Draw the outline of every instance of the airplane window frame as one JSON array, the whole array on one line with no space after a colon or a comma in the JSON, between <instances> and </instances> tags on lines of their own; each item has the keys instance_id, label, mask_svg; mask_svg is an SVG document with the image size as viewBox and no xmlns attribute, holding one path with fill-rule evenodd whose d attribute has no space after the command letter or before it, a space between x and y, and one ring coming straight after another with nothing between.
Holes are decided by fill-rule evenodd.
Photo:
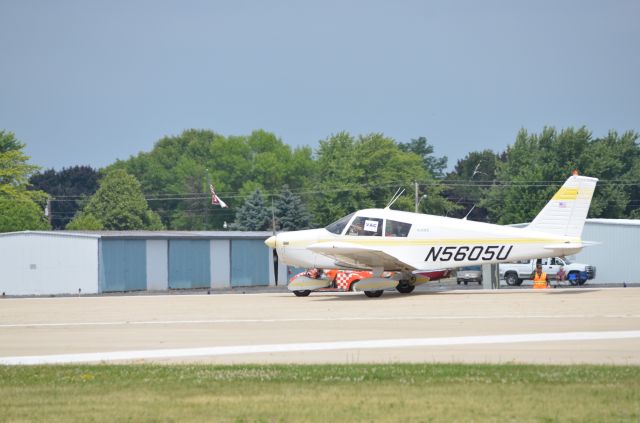
<instances>
[{"instance_id":1,"label":"airplane window frame","mask_svg":"<svg viewBox=\"0 0 640 423\"><path fill-rule=\"evenodd\" d=\"M350 236L382 236L383 218L379 218L369 217L361 215L355 217L349 226L345 235ZM376 232L368 231L364 230L366 220L373 221L377 221L377 228Z\"/></svg>"},{"instance_id":2,"label":"airplane window frame","mask_svg":"<svg viewBox=\"0 0 640 423\"><path fill-rule=\"evenodd\" d=\"M350 227L351 220L356 213L354 212L341 218L333 222L325 227L327 231L337 235L340 235L344 233L346 228Z\"/></svg>"},{"instance_id":3,"label":"airplane window frame","mask_svg":"<svg viewBox=\"0 0 640 423\"><path fill-rule=\"evenodd\" d=\"M402 238L408 237L410 231L412 226L412 224L391 219L386 219L385 224L385 237L404 237ZM392 223L396 224L394 229L390 229L389 224Z\"/></svg>"}]
</instances>

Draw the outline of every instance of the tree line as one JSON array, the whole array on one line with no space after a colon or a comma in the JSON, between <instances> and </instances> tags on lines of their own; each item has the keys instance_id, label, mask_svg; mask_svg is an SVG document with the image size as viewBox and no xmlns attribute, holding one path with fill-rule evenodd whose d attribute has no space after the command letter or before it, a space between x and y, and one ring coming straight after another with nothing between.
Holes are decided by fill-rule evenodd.
<instances>
[{"instance_id":1,"label":"tree line","mask_svg":"<svg viewBox=\"0 0 640 423\"><path fill-rule=\"evenodd\" d=\"M24 146L11 132L0 131L0 232L32 229L123 230L135 229L214 230L271 230L291 230L325 225L357 209L385 206L399 187L407 191L394 205L396 209L413 211L418 197L420 212L505 224L530 221L572 171L600 178L589 213L590 217L640 219L640 145L636 131L612 132L596 139L586 127L557 130L547 126L539 133L519 132L514 142L501 152L486 150L470 152L447 173L447 157L438 157L425 137L399 142L382 134L353 135L347 132L333 134L321 141L315 151L308 147L293 148L271 133L259 129L246 136L224 136L209 130L188 130L179 135L161 138L151 151L141 153L98 170L85 165L41 172L23 152ZM229 209L211 205L210 186L214 187Z\"/></svg>"}]
</instances>

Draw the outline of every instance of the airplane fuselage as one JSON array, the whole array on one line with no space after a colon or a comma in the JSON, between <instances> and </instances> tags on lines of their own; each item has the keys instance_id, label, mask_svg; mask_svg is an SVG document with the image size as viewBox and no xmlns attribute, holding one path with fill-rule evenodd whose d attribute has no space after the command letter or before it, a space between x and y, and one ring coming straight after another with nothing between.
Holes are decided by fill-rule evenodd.
<instances>
[{"instance_id":1,"label":"airplane fuselage","mask_svg":"<svg viewBox=\"0 0 640 423\"><path fill-rule=\"evenodd\" d=\"M574 254L582 248L580 238L552 234L520 228L386 209L365 209L351 215L339 232L332 224L326 228L280 233L272 241L272 246L277 249L280 260L286 264L303 267L372 269L371 260L366 259L367 252L386 255L398 259L385 261L379 266L388 271L404 271L427 270L458 267L477 264L495 263L540 257ZM354 253L340 254L353 248Z\"/></svg>"}]
</instances>

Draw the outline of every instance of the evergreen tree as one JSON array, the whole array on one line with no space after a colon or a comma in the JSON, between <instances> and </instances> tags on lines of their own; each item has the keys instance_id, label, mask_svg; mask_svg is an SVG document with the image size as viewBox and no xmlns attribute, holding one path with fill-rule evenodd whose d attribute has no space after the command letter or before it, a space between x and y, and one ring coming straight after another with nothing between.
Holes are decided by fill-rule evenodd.
<instances>
[{"instance_id":1,"label":"evergreen tree","mask_svg":"<svg viewBox=\"0 0 640 423\"><path fill-rule=\"evenodd\" d=\"M259 189L256 189L245 201L245 202L236 213L236 221L230 227L235 230L254 231L261 231L270 229L272 224L272 217L270 209L267 207Z\"/></svg>"},{"instance_id":2,"label":"evergreen tree","mask_svg":"<svg viewBox=\"0 0 640 423\"><path fill-rule=\"evenodd\" d=\"M289 186L285 184L280 194L275 200L274 204L275 214L277 221L277 229L283 231L287 231L305 229L309 227L309 215L300 197L294 194L290 191Z\"/></svg>"}]
</instances>

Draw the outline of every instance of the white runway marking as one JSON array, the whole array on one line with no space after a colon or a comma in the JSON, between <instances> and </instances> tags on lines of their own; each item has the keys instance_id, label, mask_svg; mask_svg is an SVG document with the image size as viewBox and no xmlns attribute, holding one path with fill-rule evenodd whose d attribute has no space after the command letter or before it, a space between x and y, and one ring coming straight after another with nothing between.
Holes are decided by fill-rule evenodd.
<instances>
[{"instance_id":1,"label":"white runway marking","mask_svg":"<svg viewBox=\"0 0 640 423\"><path fill-rule=\"evenodd\" d=\"M517 343L602 340L607 339L627 339L640 338L640 331L610 331L608 332L575 332L477 336L373 340L303 343L253 345L151 350L127 351L31 356L0 358L0 365L29 365L121 361L193 357L216 356L264 353L276 353L322 351L358 349L375 349L417 347Z\"/></svg>"},{"instance_id":2,"label":"white runway marking","mask_svg":"<svg viewBox=\"0 0 640 423\"><path fill-rule=\"evenodd\" d=\"M574 318L579 319L590 318L633 319L640 318L640 315L630 314L608 314L602 315L588 314L570 314L562 315L555 314L551 315L483 315L415 316L369 317L337 317L315 318L292 318L270 319L219 319L197 320L164 320L130 321L92 322L20 323L14 323L0 324L0 328L45 327L103 326L132 325L170 325L193 324L230 324L253 323L290 323L301 322L350 321L401 321L434 320L455 320L462 319L469 320L522 319L567 319Z\"/></svg>"}]
</instances>

